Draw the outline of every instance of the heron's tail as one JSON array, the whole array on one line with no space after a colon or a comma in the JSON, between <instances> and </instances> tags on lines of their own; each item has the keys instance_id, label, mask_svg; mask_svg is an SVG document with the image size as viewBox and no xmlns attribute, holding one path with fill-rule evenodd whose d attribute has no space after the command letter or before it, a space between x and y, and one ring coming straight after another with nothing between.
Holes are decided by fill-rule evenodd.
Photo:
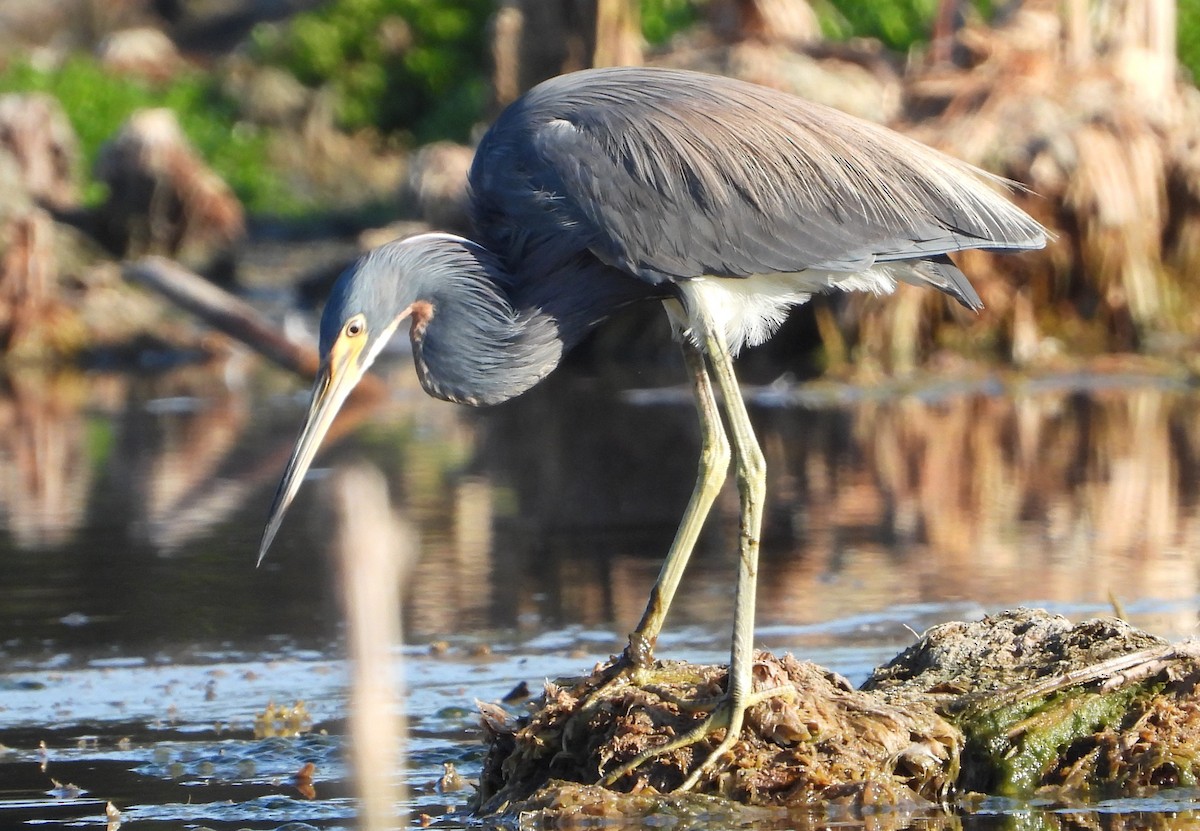
<instances>
[{"instance_id":1,"label":"heron's tail","mask_svg":"<svg viewBox=\"0 0 1200 831\"><path fill-rule=\"evenodd\" d=\"M931 286L951 296L964 306L976 312L980 311L984 305L978 293L965 275L950 259L947 255L943 254L931 258L906 262L910 268L893 270L894 275L904 282L918 286Z\"/></svg>"}]
</instances>

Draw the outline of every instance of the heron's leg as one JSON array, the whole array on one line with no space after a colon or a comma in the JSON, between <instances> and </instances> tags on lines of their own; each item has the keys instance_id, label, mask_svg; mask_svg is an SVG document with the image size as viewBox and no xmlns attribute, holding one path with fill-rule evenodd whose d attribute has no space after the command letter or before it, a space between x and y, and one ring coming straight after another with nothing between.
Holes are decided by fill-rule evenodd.
<instances>
[{"instance_id":1,"label":"heron's leg","mask_svg":"<svg viewBox=\"0 0 1200 831\"><path fill-rule=\"evenodd\" d=\"M601 783L610 785L648 760L664 753L702 741L714 732L724 729L725 735L721 742L681 785L680 790L692 789L703 773L732 747L739 739L747 708L779 693L775 689L752 694L752 653L759 543L766 488L765 461L751 424L733 369L732 359L724 341L709 325L705 329L704 341L717 385L722 395L729 433L732 440L741 502L738 573L735 597L734 626L727 691L706 719L692 730L658 747L648 750L606 776Z\"/></svg>"},{"instance_id":2,"label":"heron's leg","mask_svg":"<svg viewBox=\"0 0 1200 831\"><path fill-rule=\"evenodd\" d=\"M631 635L626 658L635 665L643 665L648 661L674 595L709 511L726 478L730 459L730 447L722 426L717 403L703 355L695 345L685 339L682 349L693 386L702 439L697 479L691 497L657 580L652 589L646 609L637 627Z\"/></svg>"},{"instance_id":3,"label":"heron's leg","mask_svg":"<svg viewBox=\"0 0 1200 831\"><path fill-rule=\"evenodd\" d=\"M751 705L753 646L760 537L766 492L766 465L735 375L732 358L724 340L709 324L705 329L705 343L715 380L722 395L727 425L733 448L741 506L737 581L735 592L734 627L726 698L710 716L705 726L710 732L720 726L726 726L726 735L720 744L687 778L679 789L687 790L695 785L702 773L730 749L738 741L746 711Z\"/></svg>"}]
</instances>

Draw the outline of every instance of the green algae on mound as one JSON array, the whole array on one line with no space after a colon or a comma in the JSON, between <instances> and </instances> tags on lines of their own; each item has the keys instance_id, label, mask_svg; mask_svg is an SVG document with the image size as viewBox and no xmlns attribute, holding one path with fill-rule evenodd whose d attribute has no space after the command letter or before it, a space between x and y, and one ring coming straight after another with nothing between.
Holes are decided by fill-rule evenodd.
<instances>
[{"instance_id":1,"label":"green algae on mound","mask_svg":"<svg viewBox=\"0 0 1200 831\"><path fill-rule=\"evenodd\" d=\"M941 699L938 708L964 735L962 770L955 785L955 793L977 792L1023 797L1046 787L1082 793L1130 794L1195 782L1200 771L1200 655L1192 643L1175 646L1114 619L1098 619L1072 624L1066 618L1035 610L1015 610L969 623L948 623L931 629L919 642L873 674L862 687L891 701Z\"/></svg>"}]
</instances>

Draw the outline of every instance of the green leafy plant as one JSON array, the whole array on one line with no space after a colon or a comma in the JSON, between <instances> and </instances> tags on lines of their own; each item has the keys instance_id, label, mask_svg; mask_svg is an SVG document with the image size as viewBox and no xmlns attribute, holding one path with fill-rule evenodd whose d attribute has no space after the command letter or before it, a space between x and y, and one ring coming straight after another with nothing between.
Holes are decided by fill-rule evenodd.
<instances>
[{"instance_id":1,"label":"green leafy plant","mask_svg":"<svg viewBox=\"0 0 1200 831\"><path fill-rule=\"evenodd\" d=\"M889 48L899 52L906 52L914 46L929 39L933 23L938 10L938 0L887 0L883 2L862 2L858 0L819 0L814 5L826 36L835 39L846 39L852 37L870 37L878 39ZM978 11L986 16L990 15L992 3L987 0L976 0L973 4Z\"/></svg>"},{"instance_id":2,"label":"green leafy plant","mask_svg":"<svg viewBox=\"0 0 1200 831\"><path fill-rule=\"evenodd\" d=\"M235 104L221 93L214 78L198 73L186 73L162 87L106 73L91 57L77 54L56 68L41 70L24 61L11 64L0 75L0 92L43 92L58 98L79 138L85 167L91 171L103 143L112 137L131 114L140 108L165 107L174 111L184 131L199 153L231 186L251 211L293 212L302 209L291 196L281 176L263 163L267 155L267 137L256 129L237 120ZM104 186L89 179L84 194L85 203L96 204L104 198Z\"/></svg>"},{"instance_id":3,"label":"green leafy plant","mask_svg":"<svg viewBox=\"0 0 1200 831\"><path fill-rule=\"evenodd\" d=\"M1178 56L1180 61L1191 73L1193 82L1200 80L1200 0L1178 0L1177 9L1178 44Z\"/></svg>"},{"instance_id":4,"label":"green leafy plant","mask_svg":"<svg viewBox=\"0 0 1200 831\"><path fill-rule=\"evenodd\" d=\"M493 0L337 0L316 10L298 15L284 25L264 25L256 28L253 38L259 58L286 69L310 86L331 85L338 94L340 121L349 129L372 127L388 132L407 131L419 142L445 137L466 140L473 125L481 118L487 95L487 23L494 10Z\"/></svg>"},{"instance_id":5,"label":"green leafy plant","mask_svg":"<svg viewBox=\"0 0 1200 831\"><path fill-rule=\"evenodd\" d=\"M647 42L653 45L659 45L669 40L671 36L695 23L699 16L699 11L694 0L641 0L641 20L643 35Z\"/></svg>"}]
</instances>

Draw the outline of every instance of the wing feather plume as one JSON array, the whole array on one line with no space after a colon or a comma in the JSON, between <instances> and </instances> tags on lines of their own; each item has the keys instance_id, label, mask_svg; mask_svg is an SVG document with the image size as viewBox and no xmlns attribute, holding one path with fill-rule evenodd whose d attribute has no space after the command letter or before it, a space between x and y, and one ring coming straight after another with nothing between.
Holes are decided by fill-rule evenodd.
<instances>
[{"instance_id":1,"label":"wing feather plume","mask_svg":"<svg viewBox=\"0 0 1200 831\"><path fill-rule=\"evenodd\" d=\"M651 282L676 281L703 275L734 277L808 270L859 271L877 263L921 259L915 274L974 307L980 300L944 254L968 248L1034 249L1045 245L1045 229L1001 195L1003 180L879 126L778 91L722 77L660 69L616 68L565 75L541 84L503 114L481 143L471 173L476 223L488 242L516 260L532 241L573 250L589 249L602 261Z\"/></svg>"}]
</instances>

